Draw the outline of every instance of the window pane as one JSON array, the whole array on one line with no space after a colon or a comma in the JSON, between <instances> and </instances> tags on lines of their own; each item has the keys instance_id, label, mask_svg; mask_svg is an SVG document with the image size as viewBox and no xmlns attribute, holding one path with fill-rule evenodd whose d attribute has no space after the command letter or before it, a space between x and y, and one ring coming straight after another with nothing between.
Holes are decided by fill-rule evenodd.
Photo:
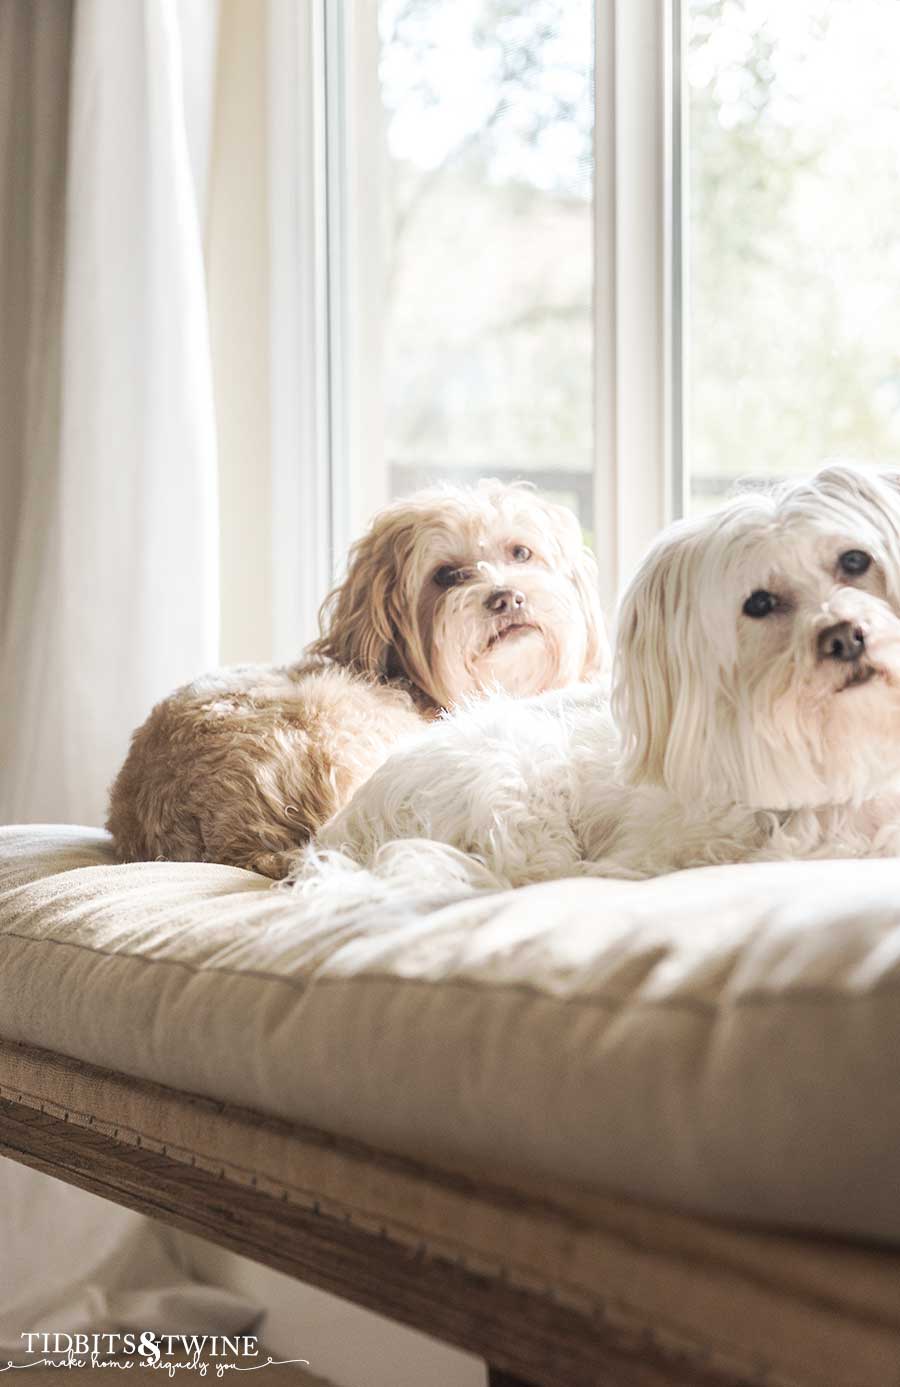
<instances>
[{"instance_id":1,"label":"window pane","mask_svg":"<svg viewBox=\"0 0 900 1387\"><path fill-rule=\"evenodd\" d=\"M385 113L389 224L384 367L386 451L395 495L431 480L528 477L578 510L586 529L592 521L592 6L589 0L380 0L380 83Z\"/></svg>"},{"instance_id":2,"label":"window pane","mask_svg":"<svg viewBox=\"0 0 900 1387\"><path fill-rule=\"evenodd\" d=\"M740 476L782 476L810 470L826 457L839 455L874 461L897 459L900 442L900 4L881 0L688 0L687 89L689 99L690 245L688 505L705 509Z\"/></svg>"}]
</instances>

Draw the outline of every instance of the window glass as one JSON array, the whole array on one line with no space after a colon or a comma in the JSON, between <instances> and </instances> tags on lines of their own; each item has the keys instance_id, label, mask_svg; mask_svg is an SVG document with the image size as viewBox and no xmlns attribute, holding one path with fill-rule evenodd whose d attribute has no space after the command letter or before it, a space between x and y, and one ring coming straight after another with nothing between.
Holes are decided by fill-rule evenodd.
<instances>
[{"instance_id":1,"label":"window glass","mask_svg":"<svg viewBox=\"0 0 900 1387\"><path fill-rule=\"evenodd\" d=\"M741 476L781 476L808 471L830 455L875 461L897 460L900 448L900 3L880 0L687 0L686 98L688 102L689 240L687 465L689 508L707 509Z\"/></svg>"},{"instance_id":2,"label":"window glass","mask_svg":"<svg viewBox=\"0 0 900 1387\"><path fill-rule=\"evenodd\" d=\"M592 246L593 22L591 0L380 0L380 77L386 144L387 256L384 337L385 450L393 495L436 479L528 478L577 510L587 531L592 519Z\"/></svg>"}]
</instances>

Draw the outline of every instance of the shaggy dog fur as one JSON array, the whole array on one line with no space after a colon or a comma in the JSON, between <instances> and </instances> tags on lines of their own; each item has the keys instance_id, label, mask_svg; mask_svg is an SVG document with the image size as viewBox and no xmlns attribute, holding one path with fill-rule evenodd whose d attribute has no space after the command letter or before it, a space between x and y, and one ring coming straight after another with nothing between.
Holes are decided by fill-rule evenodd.
<instances>
[{"instance_id":1,"label":"shaggy dog fur","mask_svg":"<svg viewBox=\"0 0 900 1387\"><path fill-rule=\"evenodd\" d=\"M595 688L518 703L499 698L448 719L387 761L295 865L299 889L326 907L344 897L400 901L427 874L430 904L471 889L497 889L580 873L639 878L706 864L771 859L900 854L900 494L894 477L834 464L807 481L742 495L711 516L680 522L661 535L626 592L620 609L612 704Z\"/></svg>"},{"instance_id":2,"label":"shaggy dog fur","mask_svg":"<svg viewBox=\"0 0 900 1387\"><path fill-rule=\"evenodd\" d=\"M351 552L346 580L323 604L320 637L297 666L234 668L200 679L163 700L133 736L129 755L112 788L108 822L120 859L213 860L249 868L276 878L283 876L299 844L345 804L357 787L380 765L396 742L462 699L496 688L521 696L600 676L608 657L593 560L584 548L575 516L520 484L488 483L473 489L446 488L417 495L386 508Z\"/></svg>"}]
</instances>

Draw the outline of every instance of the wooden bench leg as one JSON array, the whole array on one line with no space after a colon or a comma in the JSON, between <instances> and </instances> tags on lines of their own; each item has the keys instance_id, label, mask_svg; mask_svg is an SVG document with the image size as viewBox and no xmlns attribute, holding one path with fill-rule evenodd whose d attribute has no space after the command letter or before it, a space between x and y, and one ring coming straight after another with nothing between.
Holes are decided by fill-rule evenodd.
<instances>
[{"instance_id":1,"label":"wooden bench leg","mask_svg":"<svg viewBox=\"0 0 900 1387\"><path fill-rule=\"evenodd\" d=\"M531 1387L531 1385L518 1378L500 1370L488 1366L488 1387Z\"/></svg>"}]
</instances>

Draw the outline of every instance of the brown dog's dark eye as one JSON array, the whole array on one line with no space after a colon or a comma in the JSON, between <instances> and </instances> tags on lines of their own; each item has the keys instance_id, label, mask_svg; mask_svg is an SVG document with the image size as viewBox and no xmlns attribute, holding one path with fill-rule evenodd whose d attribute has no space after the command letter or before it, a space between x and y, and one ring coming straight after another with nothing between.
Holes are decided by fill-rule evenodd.
<instances>
[{"instance_id":1,"label":"brown dog's dark eye","mask_svg":"<svg viewBox=\"0 0 900 1387\"><path fill-rule=\"evenodd\" d=\"M459 580L459 570L450 565L444 565L436 570L433 576L434 583L440 587L447 588L454 586Z\"/></svg>"},{"instance_id":2,"label":"brown dog's dark eye","mask_svg":"<svg viewBox=\"0 0 900 1387\"><path fill-rule=\"evenodd\" d=\"M774 610L778 603L776 595L766 590L756 590L745 601L742 609L744 614L751 618L758 619L766 617Z\"/></svg>"},{"instance_id":3,"label":"brown dog's dark eye","mask_svg":"<svg viewBox=\"0 0 900 1387\"><path fill-rule=\"evenodd\" d=\"M838 564L841 571L850 576L858 576L865 573L871 565L872 561L871 556L864 551L854 549L846 551L839 556Z\"/></svg>"},{"instance_id":4,"label":"brown dog's dark eye","mask_svg":"<svg viewBox=\"0 0 900 1387\"><path fill-rule=\"evenodd\" d=\"M525 563L532 558L532 551L527 547L523 545L515 545L512 550L512 557L515 562Z\"/></svg>"}]
</instances>

